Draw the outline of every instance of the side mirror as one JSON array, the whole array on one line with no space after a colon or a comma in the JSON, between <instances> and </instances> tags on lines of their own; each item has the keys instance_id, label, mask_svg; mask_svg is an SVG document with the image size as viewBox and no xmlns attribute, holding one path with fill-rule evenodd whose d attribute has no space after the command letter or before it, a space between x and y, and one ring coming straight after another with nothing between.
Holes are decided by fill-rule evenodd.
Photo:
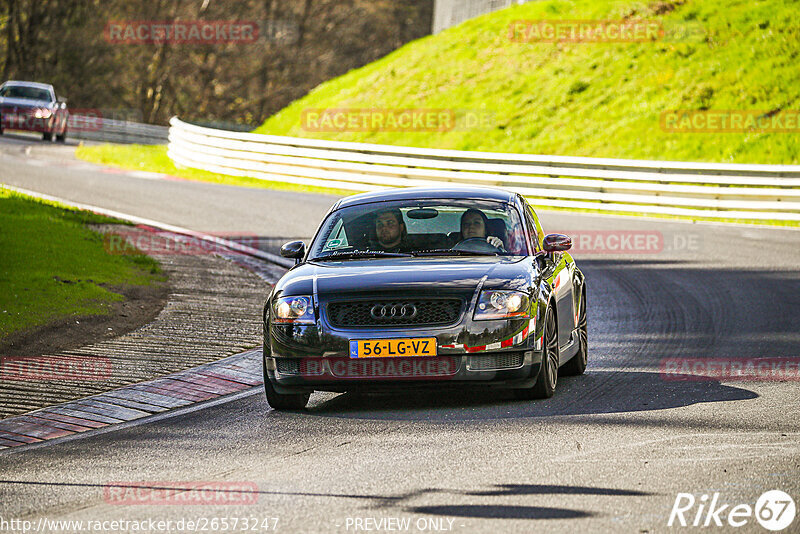
<instances>
[{"instance_id":1,"label":"side mirror","mask_svg":"<svg viewBox=\"0 0 800 534\"><path fill-rule=\"evenodd\" d=\"M545 252L549 253L566 251L572 248L572 242L570 237L562 234L548 234L543 241L543 248Z\"/></svg>"},{"instance_id":2,"label":"side mirror","mask_svg":"<svg viewBox=\"0 0 800 534\"><path fill-rule=\"evenodd\" d=\"M280 255L283 257L293 259L300 261L305 255L306 250L305 247L305 243L302 241L292 241L294 242L289 242L283 245L280 250Z\"/></svg>"}]
</instances>

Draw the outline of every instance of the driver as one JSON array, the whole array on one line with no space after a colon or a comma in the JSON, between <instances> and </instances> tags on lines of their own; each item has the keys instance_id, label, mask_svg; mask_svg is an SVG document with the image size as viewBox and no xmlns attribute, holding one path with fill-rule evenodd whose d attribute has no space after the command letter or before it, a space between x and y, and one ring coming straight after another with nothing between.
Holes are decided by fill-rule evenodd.
<instances>
[{"instance_id":1,"label":"driver","mask_svg":"<svg viewBox=\"0 0 800 534\"><path fill-rule=\"evenodd\" d=\"M407 233L406 227L404 223L401 211L396 208L379 211L375 220L375 229L378 240L378 244L381 249L387 252L400 252L405 245Z\"/></svg>"},{"instance_id":2,"label":"driver","mask_svg":"<svg viewBox=\"0 0 800 534\"><path fill-rule=\"evenodd\" d=\"M487 236L487 230L489 225L487 216L480 210L474 208L470 208L463 213L460 221L461 231L461 241L474 238L485 239L491 245L502 250L504 247L503 241L498 237L494 236Z\"/></svg>"}]
</instances>

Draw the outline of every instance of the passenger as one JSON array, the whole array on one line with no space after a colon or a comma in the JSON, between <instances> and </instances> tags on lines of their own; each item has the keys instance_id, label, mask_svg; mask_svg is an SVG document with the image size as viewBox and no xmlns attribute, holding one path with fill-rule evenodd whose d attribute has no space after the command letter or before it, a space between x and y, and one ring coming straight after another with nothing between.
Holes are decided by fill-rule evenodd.
<instances>
[{"instance_id":1,"label":"passenger","mask_svg":"<svg viewBox=\"0 0 800 534\"><path fill-rule=\"evenodd\" d=\"M375 222L375 229L378 240L378 244L381 249L387 252L400 252L405 248L407 233L402 214L398 208L383 210L378 213Z\"/></svg>"},{"instance_id":2,"label":"passenger","mask_svg":"<svg viewBox=\"0 0 800 534\"><path fill-rule=\"evenodd\" d=\"M487 216L480 210L474 208L470 208L462 215L460 224L461 230L460 241L476 238L485 239L491 245L502 250L504 249L504 244L501 238L487 235L489 225Z\"/></svg>"}]
</instances>

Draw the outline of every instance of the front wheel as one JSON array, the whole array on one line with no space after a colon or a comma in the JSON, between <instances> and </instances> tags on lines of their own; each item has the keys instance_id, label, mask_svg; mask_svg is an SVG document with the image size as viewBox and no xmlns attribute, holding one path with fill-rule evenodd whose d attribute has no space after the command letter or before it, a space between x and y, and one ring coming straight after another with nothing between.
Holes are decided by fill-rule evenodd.
<instances>
[{"instance_id":1,"label":"front wheel","mask_svg":"<svg viewBox=\"0 0 800 534\"><path fill-rule=\"evenodd\" d=\"M53 140L53 136L52 132L45 132L41 135L43 135L43 140L46 141L51 141Z\"/></svg>"},{"instance_id":2,"label":"front wheel","mask_svg":"<svg viewBox=\"0 0 800 534\"><path fill-rule=\"evenodd\" d=\"M65 143L67 138L67 130L65 126L64 132L63 130L62 134L56 136L56 140L60 143Z\"/></svg>"},{"instance_id":3,"label":"front wheel","mask_svg":"<svg viewBox=\"0 0 800 534\"><path fill-rule=\"evenodd\" d=\"M545 317L544 353L542 357L542 361L536 382L533 387L525 389L520 389L515 391L516 398L524 400L537 399L543 399L552 397L555 391L558 376L559 358L559 354L558 335L555 315L552 308L548 307Z\"/></svg>"},{"instance_id":4,"label":"front wheel","mask_svg":"<svg viewBox=\"0 0 800 534\"><path fill-rule=\"evenodd\" d=\"M288 394L282 394L277 392L265 373L264 382L264 386L268 404L274 409L279 411L288 410L301 410L305 408L310 398L310 393Z\"/></svg>"}]
</instances>

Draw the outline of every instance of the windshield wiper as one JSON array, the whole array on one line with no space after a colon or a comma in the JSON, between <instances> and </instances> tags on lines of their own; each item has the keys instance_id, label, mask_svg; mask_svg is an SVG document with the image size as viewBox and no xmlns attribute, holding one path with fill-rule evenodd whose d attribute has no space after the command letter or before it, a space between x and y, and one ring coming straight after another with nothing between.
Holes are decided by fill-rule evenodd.
<instances>
[{"instance_id":1,"label":"windshield wiper","mask_svg":"<svg viewBox=\"0 0 800 534\"><path fill-rule=\"evenodd\" d=\"M433 249L429 250L416 251L412 253L414 257L425 256L473 256L477 255L484 256L495 256L500 255L496 252L480 251L470 251L454 249Z\"/></svg>"},{"instance_id":2,"label":"windshield wiper","mask_svg":"<svg viewBox=\"0 0 800 534\"><path fill-rule=\"evenodd\" d=\"M323 256L318 256L308 261L316 261L335 260L346 259L369 258L398 257L411 257L413 254L405 253L397 253L381 251L348 251L350 252L333 253Z\"/></svg>"}]
</instances>

